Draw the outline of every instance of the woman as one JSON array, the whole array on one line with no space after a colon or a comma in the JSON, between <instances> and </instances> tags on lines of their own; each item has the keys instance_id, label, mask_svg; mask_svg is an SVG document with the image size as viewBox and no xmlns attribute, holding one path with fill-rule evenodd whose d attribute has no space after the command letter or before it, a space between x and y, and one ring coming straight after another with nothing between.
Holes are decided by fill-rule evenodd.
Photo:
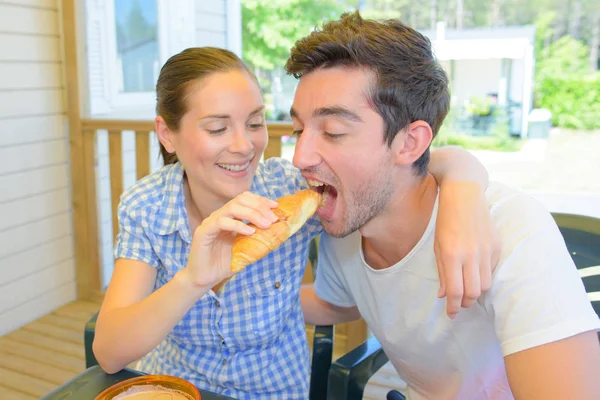
<instances>
[{"instance_id":1,"label":"woman","mask_svg":"<svg viewBox=\"0 0 600 400\"><path fill-rule=\"evenodd\" d=\"M157 83L157 114L155 126L165 164L162 169L142 179L123 194L118 211L120 226L115 252L115 268L97 322L94 352L103 370L112 373L141 358L137 368L150 373L175 375L191 381L199 387L238 398L307 398L309 373L308 350L298 290L307 260L309 241L323 229L315 217L278 249L233 277L229 269L233 234L251 234L254 230L241 221L249 221L264 229L277 219L271 210L277 204L272 200L308 187L298 172L288 161L274 157L259 164L268 139L261 92L255 77L238 57L226 50L211 48L193 48L171 57L162 68ZM440 158L433 157L432 166L440 170L453 163L438 164ZM462 211L465 198L452 206Z\"/></svg>"}]
</instances>

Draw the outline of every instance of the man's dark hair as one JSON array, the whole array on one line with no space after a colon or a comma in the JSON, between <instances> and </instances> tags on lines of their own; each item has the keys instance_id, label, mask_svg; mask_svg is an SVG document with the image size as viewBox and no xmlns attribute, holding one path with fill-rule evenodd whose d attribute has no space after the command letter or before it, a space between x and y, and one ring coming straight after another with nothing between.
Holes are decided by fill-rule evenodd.
<instances>
[{"instance_id":1,"label":"man's dark hair","mask_svg":"<svg viewBox=\"0 0 600 400\"><path fill-rule=\"evenodd\" d=\"M303 75L320 68L342 67L353 68L364 68L373 72L375 79L371 87L370 100L371 106L383 118L385 125L384 140L390 145L398 132L414 121L423 120L430 125L435 137L449 109L450 99L447 75L434 57L429 39L398 20L389 20L379 21L363 19L358 11L343 14L339 20L328 22L303 39L297 41L285 66L287 73L299 78ZM415 171L419 176L426 173L430 155L429 147L414 164Z\"/></svg>"}]
</instances>

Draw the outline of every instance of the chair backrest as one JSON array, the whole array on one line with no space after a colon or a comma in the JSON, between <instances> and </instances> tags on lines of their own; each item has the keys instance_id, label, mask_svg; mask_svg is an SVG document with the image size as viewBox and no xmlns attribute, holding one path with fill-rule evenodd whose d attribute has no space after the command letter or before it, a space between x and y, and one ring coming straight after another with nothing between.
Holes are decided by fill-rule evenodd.
<instances>
[{"instance_id":1,"label":"chair backrest","mask_svg":"<svg viewBox=\"0 0 600 400\"><path fill-rule=\"evenodd\" d=\"M591 217L571 214L552 213L553 216L564 238L566 245L577 268L580 272L586 291L589 295L594 309L600 318L600 219Z\"/></svg>"}]
</instances>

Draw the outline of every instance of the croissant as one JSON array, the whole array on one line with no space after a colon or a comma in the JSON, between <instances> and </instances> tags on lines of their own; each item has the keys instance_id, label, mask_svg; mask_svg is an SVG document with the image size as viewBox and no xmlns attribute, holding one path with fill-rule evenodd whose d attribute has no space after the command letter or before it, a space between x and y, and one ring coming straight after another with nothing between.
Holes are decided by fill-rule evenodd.
<instances>
[{"instance_id":1,"label":"croissant","mask_svg":"<svg viewBox=\"0 0 600 400\"><path fill-rule=\"evenodd\" d=\"M306 189L298 192L292 195L283 196L276 200L279 206L273 211L279 219L266 229L261 229L252 224L248 224L256 229L255 233L251 235L236 235L232 249L232 260L230 266L231 271L236 273L244 269L247 265L255 262L262 258L272 251L276 249L286 240L299 230L315 212L321 201L321 194L312 190Z\"/></svg>"}]
</instances>

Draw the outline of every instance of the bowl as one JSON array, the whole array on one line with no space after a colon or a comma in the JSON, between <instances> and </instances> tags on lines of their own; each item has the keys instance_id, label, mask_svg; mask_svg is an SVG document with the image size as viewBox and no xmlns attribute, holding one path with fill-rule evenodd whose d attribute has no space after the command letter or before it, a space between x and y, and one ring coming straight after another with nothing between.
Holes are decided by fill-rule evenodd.
<instances>
[{"instance_id":1,"label":"bowl","mask_svg":"<svg viewBox=\"0 0 600 400\"><path fill-rule=\"evenodd\" d=\"M95 400L200 400L201 398L199 391L194 385L186 380L174 376L164 375L147 375L125 380L118 383L108 388L98 395Z\"/></svg>"}]
</instances>

